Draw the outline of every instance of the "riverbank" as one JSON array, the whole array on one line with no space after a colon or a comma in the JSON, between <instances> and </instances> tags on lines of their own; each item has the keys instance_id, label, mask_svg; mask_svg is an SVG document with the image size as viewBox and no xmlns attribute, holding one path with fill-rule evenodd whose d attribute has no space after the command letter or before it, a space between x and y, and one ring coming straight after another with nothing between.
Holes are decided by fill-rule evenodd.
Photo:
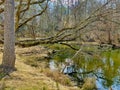
<instances>
[{"instance_id":1,"label":"riverbank","mask_svg":"<svg viewBox=\"0 0 120 90\"><path fill-rule=\"evenodd\" d=\"M40 46L33 46L35 47L30 47L24 48L16 47L16 65L17 71L12 72L8 77L8 75L3 78L2 79L0 82L0 88L2 88L2 90L79 90L79 88L75 86L72 86L72 85L67 77L67 76L60 74L56 72L52 72L47 68L47 64L45 58L47 56L48 52L44 47ZM1 61L2 59L2 52L3 50L1 46L0 59Z\"/></svg>"},{"instance_id":2,"label":"riverbank","mask_svg":"<svg viewBox=\"0 0 120 90\"><path fill-rule=\"evenodd\" d=\"M85 81L84 82L81 88L78 87L78 83L77 85L76 82L72 81L68 76L61 73L58 69L56 70L51 70L49 65L51 60L54 60L56 65L57 65L57 68L59 68L59 65L62 61L64 64L64 60L67 58L72 58L76 51L69 48L69 47L62 45L62 46L57 44L53 45L47 45L39 46L41 45L36 46L21 48L23 47L17 47L16 45L16 65L17 71L12 72L11 74L4 77L0 82L0 88L6 88L0 90L93 90L93 88L96 88L96 83L103 86L97 86L97 88L99 88L103 90L106 90L103 88L107 86L105 84L104 87L102 83L105 82L109 85L107 88L113 88L112 86L116 87L114 88L119 88L119 87L115 82L117 81L113 81L110 79L115 78L120 78L116 76L119 74L117 70L119 70L119 59L120 54L119 50L116 50L99 53L96 53L97 49L97 47L83 47L83 50L88 52L86 53L78 54L77 58L76 56L75 64L80 68L86 71L96 70L93 72L95 73L81 74L79 75L84 77L81 79ZM0 51L0 60L2 60L3 46L1 46ZM104 73L99 72L99 68L100 69L104 71ZM108 63L108 61L110 62L114 62L114 64ZM85 59L88 61L85 61L84 56L88 58ZM103 77L100 77L99 79L99 75L103 75ZM97 75L96 78L94 78L94 75ZM113 68L109 68L110 65ZM3 74L0 74L0 78L2 75ZM102 81L103 82L98 82L98 81ZM113 79L116 80L118 79Z\"/></svg>"}]
</instances>

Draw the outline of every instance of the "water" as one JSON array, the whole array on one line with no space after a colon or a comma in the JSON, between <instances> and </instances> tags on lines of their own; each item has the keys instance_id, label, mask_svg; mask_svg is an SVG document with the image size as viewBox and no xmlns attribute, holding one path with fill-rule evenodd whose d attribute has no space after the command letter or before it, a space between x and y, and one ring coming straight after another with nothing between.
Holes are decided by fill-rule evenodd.
<instances>
[{"instance_id":1,"label":"water","mask_svg":"<svg viewBox=\"0 0 120 90\"><path fill-rule=\"evenodd\" d=\"M83 52L82 51L78 52L76 56L75 57L74 55L75 53L76 52L69 49L60 49L62 50L58 52L53 56L53 60L50 61L50 68L54 70L62 70L60 69L64 68L65 64L64 65L66 58L70 58L70 59L72 58L72 62L76 67L76 72L77 72L75 76L79 77L79 79L83 79L87 77L95 77L96 79L96 85L98 89L99 90L109 90L111 88L114 90L120 90L120 50L115 50L103 51L99 50L99 51L93 49L91 50L87 50ZM74 58L73 57L74 56Z\"/></svg>"}]
</instances>

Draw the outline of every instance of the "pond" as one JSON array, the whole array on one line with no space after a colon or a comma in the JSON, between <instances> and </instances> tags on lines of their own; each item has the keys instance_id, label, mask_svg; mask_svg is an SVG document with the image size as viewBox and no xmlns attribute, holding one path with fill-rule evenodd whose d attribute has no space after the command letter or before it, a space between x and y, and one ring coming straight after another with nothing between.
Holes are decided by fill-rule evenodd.
<instances>
[{"instance_id":1,"label":"pond","mask_svg":"<svg viewBox=\"0 0 120 90\"><path fill-rule=\"evenodd\" d=\"M120 50L112 50L104 51L100 49L97 48L99 47L93 47L92 45L92 48L87 46L87 47L82 48L82 50L77 51L77 52L68 48L61 48L57 53L53 55L53 59L51 60L50 61L50 68L53 70L63 70L64 66L65 68L65 63L68 62L72 63L76 66L75 67L71 67L74 69L73 70L70 68L68 72L64 70L63 72L65 73L65 72L69 74L72 77L79 83L79 81L88 77L95 77L96 79L96 85L98 89L99 90L109 90L109 88L112 88L112 90L120 90Z\"/></svg>"}]
</instances>

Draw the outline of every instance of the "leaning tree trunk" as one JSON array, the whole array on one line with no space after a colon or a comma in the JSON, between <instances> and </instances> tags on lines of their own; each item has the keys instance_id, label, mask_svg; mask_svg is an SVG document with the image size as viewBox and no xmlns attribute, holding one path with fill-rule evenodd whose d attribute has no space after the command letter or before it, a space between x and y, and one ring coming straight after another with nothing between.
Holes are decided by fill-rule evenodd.
<instances>
[{"instance_id":1,"label":"leaning tree trunk","mask_svg":"<svg viewBox=\"0 0 120 90\"><path fill-rule=\"evenodd\" d=\"M2 65L3 69L5 72L9 72L9 71L13 70L13 69L15 66L15 39L14 24L14 0L5 0L4 17L5 17L4 20L4 49L3 58Z\"/></svg>"}]
</instances>

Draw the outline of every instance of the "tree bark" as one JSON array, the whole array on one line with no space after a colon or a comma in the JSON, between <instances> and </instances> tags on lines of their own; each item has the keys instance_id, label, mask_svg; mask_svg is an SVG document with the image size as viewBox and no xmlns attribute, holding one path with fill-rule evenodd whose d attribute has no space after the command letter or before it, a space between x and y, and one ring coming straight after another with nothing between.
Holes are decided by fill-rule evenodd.
<instances>
[{"instance_id":1,"label":"tree bark","mask_svg":"<svg viewBox=\"0 0 120 90\"><path fill-rule=\"evenodd\" d=\"M4 4L5 9L4 16L5 17L4 24L4 46L3 59L2 63L3 71L5 72L9 72L14 69L15 65L15 37L14 22L14 0L5 0L5 6Z\"/></svg>"}]
</instances>

